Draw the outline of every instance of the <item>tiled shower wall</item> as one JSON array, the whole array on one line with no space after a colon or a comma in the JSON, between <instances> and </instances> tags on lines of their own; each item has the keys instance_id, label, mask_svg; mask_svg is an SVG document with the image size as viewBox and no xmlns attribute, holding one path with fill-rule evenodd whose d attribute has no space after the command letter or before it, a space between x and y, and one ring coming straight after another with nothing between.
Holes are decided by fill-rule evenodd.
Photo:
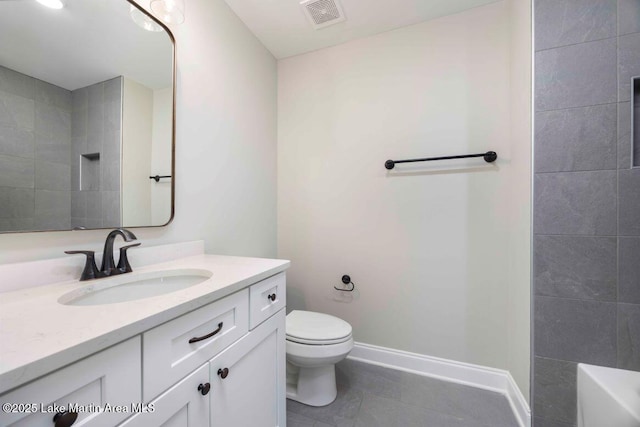
<instances>
[{"instance_id":1,"label":"tiled shower wall","mask_svg":"<svg viewBox=\"0 0 640 427\"><path fill-rule=\"evenodd\" d=\"M122 76L73 91L56 86L4 67L0 66L0 231L49 230L61 230L79 227L95 228L120 226L120 173L122 106Z\"/></svg>"},{"instance_id":2,"label":"tiled shower wall","mask_svg":"<svg viewBox=\"0 0 640 427\"><path fill-rule=\"evenodd\" d=\"M70 229L70 204L71 92L64 89L0 66L0 231L51 229Z\"/></svg>"},{"instance_id":3,"label":"tiled shower wall","mask_svg":"<svg viewBox=\"0 0 640 427\"><path fill-rule=\"evenodd\" d=\"M632 168L631 109L631 77L640 75L640 0L535 0L535 106L534 281L533 414L535 427L575 426L576 420L576 367L581 362L640 371L640 168Z\"/></svg>"},{"instance_id":4,"label":"tiled shower wall","mask_svg":"<svg viewBox=\"0 0 640 427\"><path fill-rule=\"evenodd\" d=\"M72 117L71 124L72 148L71 183L71 227L102 228L112 228L121 226L120 191L120 173L122 114L122 94L123 80L121 76L113 79L72 91Z\"/></svg>"}]
</instances>

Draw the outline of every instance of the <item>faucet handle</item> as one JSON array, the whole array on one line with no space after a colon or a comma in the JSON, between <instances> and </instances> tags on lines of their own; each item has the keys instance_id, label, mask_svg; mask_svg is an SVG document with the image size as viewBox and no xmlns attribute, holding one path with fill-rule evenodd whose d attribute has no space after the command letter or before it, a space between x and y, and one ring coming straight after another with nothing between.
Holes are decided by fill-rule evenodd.
<instances>
[{"instance_id":1,"label":"faucet handle","mask_svg":"<svg viewBox=\"0 0 640 427\"><path fill-rule=\"evenodd\" d=\"M121 273L125 273L132 272L132 269L128 260L127 254L127 250L133 247L141 246L141 243L136 243L130 245L124 246L120 248L119 259L118 263L117 268Z\"/></svg>"},{"instance_id":2,"label":"faucet handle","mask_svg":"<svg viewBox=\"0 0 640 427\"><path fill-rule=\"evenodd\" d=\"M74 250L70 251L65 251L66 254L82 254L86 256L86 261L79 281L84 281L93 279L101 277L100 273L96 265L95 260L95 255L94 251L82 250Z\"/></svg>"}]
</instances>

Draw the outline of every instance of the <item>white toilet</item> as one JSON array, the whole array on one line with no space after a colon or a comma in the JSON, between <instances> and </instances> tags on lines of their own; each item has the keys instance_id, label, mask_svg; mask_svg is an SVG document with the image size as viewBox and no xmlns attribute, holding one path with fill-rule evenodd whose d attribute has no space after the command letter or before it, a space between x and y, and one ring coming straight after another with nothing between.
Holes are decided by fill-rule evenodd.
<instances>
[{"instance_id":1,"label":"white toilet","mask_svg":"<svg viewBox=\"0 0 640 427\"><path fill-rule=\"evenodd\" d=\"M334 401L337 395L335 372L335 364L345 358L353 347L352 328L350 324L343 320L331 315L307 311L293 310L286 318L287 394L287 398L312 406L324 406Z\"/></svg>"}]
</instances>

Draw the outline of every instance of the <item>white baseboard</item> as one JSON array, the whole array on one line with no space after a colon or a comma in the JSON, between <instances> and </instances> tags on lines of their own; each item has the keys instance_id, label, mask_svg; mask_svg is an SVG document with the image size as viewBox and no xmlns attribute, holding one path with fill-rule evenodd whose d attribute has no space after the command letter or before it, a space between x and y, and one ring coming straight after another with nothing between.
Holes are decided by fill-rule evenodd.
<instances>
[{"instance_id":1,"label":"white baseboard","mask_svg":"<svg viewBox=\"0 0 640 427\"><path fill-rule=\"evenodd\" d=\"M521 427L531 427L531 411L523 395L508 371L412 353L356 342L348 358L355 360L435 378L501 393L507 398L514 413Z\"/></svg>"}]
</instances>

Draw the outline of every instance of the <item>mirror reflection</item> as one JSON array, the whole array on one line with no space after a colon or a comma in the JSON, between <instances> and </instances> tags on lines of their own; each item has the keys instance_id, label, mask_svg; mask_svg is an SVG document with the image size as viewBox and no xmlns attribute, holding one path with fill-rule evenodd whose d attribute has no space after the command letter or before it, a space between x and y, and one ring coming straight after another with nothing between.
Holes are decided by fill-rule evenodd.
<instances>
[{"instance_id":1,"label":"mirror reflection","mask_svg":"<svg viewBox=\"0 0 640 427\"><path fill-rule=\"evenodd\" d=\"M65 0L51 8L33 0L0 0L0 232L82 229L165 225L171 220L173 203L174 61L172 37L163 27L125 0Z\"/></svg>"}]
</instances>

